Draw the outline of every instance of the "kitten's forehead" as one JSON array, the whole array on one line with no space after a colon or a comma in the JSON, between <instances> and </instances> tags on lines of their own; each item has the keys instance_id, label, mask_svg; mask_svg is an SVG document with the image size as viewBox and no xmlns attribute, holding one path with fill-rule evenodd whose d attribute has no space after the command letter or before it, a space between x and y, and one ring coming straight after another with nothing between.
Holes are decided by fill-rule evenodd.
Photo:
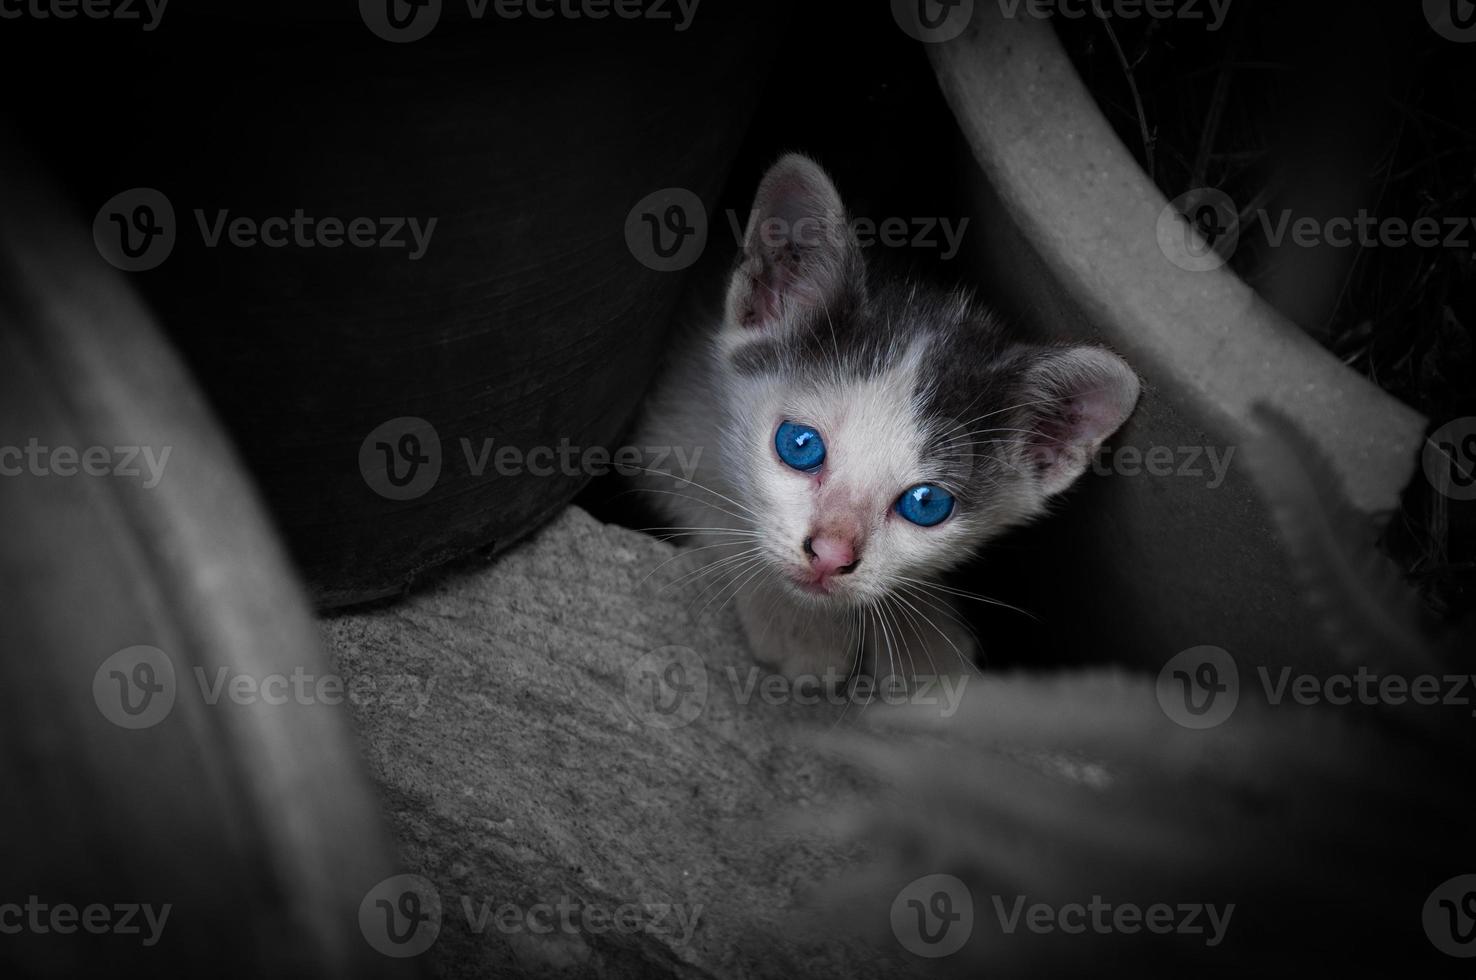
<instances>
[{"instance_id":1,"label":"kitten's forehead","mask_svg":"<svg viewBox=\"0 0 1476 980\"><path fill-rule=\"evenodd\" d=\"M855 377L817 375L805 379L805 383L789 386L783 398L783 409L789 416L816 424L825 433L837 473L856 478L893 471L915 470L928 435L919 401L920 377L926 357L927 345L920 337L914 344L896 347L894 360L888 369Z\"/></svg>"},{"instance_id":2,"label":"kitten's forehead","mask_svg":"<svg viewBox=\"0 0 1476 980\"><path fill-rule=\"evenodd\" d=\"M877 453L901 449L894 441L906 437L910 453L948 469L962 482L972 467L966 444L968 434L990 424L1001 425L997 414L1011 406L1019 371L999 322L974 311L965 295L931 290L914 284L890 283L865 298L844 297L776 335L752 340L730 354L733 370L749 379L770 378L810 399L806 411L815 421L847 404L867 410L865 428L875 434Z\"/></svg>"}]
</instances>

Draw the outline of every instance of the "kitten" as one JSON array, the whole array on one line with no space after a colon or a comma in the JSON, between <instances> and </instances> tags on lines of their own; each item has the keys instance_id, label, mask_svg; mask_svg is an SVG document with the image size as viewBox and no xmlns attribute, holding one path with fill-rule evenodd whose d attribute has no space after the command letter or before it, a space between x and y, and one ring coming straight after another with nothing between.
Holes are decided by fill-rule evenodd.
<instances>
[{"instance_id":1,"label":"kitten","mask_svg":"<svg viewBox=\"0 0 1476 980\"><path fill-rule=\"evenodd\" d=\"M651 478L647 485L669 519L705 549L713 597L734 601L755 658L789 676L937 674L972 665L977 650L940 577L1002 531L1036 517L1084 471L1098 447L1130 416L1139 395L1139 379L1121 358L1098 346L1046 346L1018 339L961 292L943 293L910 281L875 278L851 238L842 202L827 173L805 156L787 155L762 178L720 320L675 358L646 406L639 445L682 447L701 456L691 480Z\"/></svg>"}]
</instances>

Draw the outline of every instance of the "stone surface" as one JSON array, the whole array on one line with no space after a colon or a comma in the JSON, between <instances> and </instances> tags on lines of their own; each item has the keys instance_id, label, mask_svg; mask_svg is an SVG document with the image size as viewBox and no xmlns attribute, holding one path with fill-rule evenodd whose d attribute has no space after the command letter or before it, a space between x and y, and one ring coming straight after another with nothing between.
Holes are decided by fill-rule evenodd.
<instances>
[{"instance_id":1,"label":"stone surface","mask_svg":"<svg viewBox=\"0 0 1476 980\"><path fill-rule=\"evenodd\" d=\"M407 872L426 875L442 897L442 930L427 956L439 975L759 976L890 975L896 967L830 929L805 929L812 886L849 869L863 852L816 832L826 804L866 792L858 771L820 758L814 739L866 713L853 707L787 704L757 696L739 703L753 668L730 606L707 602L698 584L663 587L682 574L684 558L651 575L677 549L640 533L599 523L574 507L491 567L456 570L403 602L322 620L326 643L350 690L357 728ZM612 913L634 902L646 925L599 934L589 926L538 935L499 926L499 909L564 901ZM698 687L672 716L653 713L643 667L665 670L664 647L683 647L706 663L686 662ZM696 920L693 930L654 918L665 904ZM475 923L484 907L491 913L480 932Z\"/></svg>"}]
</instances>

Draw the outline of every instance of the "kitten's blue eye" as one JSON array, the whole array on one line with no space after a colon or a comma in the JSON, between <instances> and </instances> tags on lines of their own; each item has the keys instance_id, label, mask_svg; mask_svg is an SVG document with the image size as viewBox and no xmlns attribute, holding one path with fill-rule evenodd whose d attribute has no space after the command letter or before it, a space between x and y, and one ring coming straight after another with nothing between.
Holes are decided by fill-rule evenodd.
<instances>
[{"instance_id":1,"label":"kitten's blue eye","mask_svg":"<svg viewBox=\"0 0 1476 980\"><path fill-rule=\"evenodd\" d=\"M930 527L939 524L951 514L956 500L951 494L939 487L929 484L919 484L905 491L896 503L896 511L906 520L923 527Z\"/></svg>"},{"instance_id":2,"label":"kitten's blue eye","mask_svg":"<svg viewBox=\"0 0 1476 980\"><path fill-rule=\"evenodd\" d=\"M781 460L794 469L808 472L817 469L824 461L826 454L825 445L818 431L812 427L785 420L778 427L775 437L775 447Z\"/></svg>"}]
</instances>

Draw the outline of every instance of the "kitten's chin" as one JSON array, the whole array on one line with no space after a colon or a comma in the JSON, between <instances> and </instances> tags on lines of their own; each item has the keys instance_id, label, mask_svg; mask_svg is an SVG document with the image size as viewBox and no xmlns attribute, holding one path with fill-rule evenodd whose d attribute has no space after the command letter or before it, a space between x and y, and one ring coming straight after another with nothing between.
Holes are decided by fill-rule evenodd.
<instances>
[{"instance_id":1,"label":"kitten's chin","mask_svg":"<svg viewBox=\"0 0 1476 980\"><path fill-rule=\"evenodd\" d=\"M785 576L786 585L791 593L809 602L832 606L851 606L860 602L860 598L855 589L848 583L841 582L833 578L820 580L803 573L791 573Z\"/></svg>"},{"instance_id":2,"label":"kitten's chin","mask_svg":"<svg viewBox=\"0 0 1476 980\"><path fill-rule=\"evenodd\" d=\"M790 581L793 587L803 594L815 597L832 597L834 593L833 583L826 581L819 581L796 575L791 577Z\"/></svg>"}]
</instances>

